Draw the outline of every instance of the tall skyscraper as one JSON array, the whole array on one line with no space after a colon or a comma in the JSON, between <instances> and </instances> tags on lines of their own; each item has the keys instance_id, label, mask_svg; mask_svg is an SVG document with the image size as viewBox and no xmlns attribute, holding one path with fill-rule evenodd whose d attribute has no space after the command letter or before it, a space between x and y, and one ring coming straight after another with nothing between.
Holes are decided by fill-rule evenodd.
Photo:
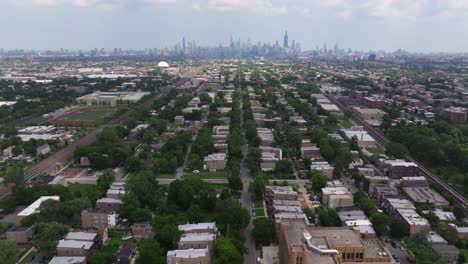
<instances>
[{"instance_id":1,"label":"tall skyscraper","mask_svg":"<svg viewBox=\"0 0 468 264\"><path fill-rule=\"evenodd\" d=\"M284 48L289 48L288 33L289 32L285 31L284 39L284 43L283 44Z\"/></svg>"},{"instance_id":2,"label":"tall skyscraper","mask_svg":"<svg viewBox=\"0 0 468 264\"><path fill-rule=\"evenodd\" d=\"M182 49L184 53L186 51L186 47L185 36L182 41Z\"/></svg>"}]
</instances>

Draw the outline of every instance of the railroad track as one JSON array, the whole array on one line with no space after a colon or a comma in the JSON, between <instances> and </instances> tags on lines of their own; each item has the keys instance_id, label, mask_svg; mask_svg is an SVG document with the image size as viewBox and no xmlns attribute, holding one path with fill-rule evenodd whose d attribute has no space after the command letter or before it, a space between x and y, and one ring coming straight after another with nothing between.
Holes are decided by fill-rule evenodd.
<instances>
[{"instance_id":1,"label":"railroad track","mask_svg":"<svg viewBox=\"0 0 468 264\"><path fill-rule=\"evenodd\" d=\"M420 172L430 181L440 186L462 206L465 210L468 209L468 200L448 183L437 175L428 169L420 162L408 155L404 157L410 161L418 165ZM351 118L358 124L364 127L369 134L375 139L380 146L385 147L385 145L392 142L386 138L383 133L376 129L370 125L364 120L358 116L353 112ZM350 109L339 101L334 97L329 95L325 95L328 99L340 108L341 111L350 110Z\"/></svg>"}]
</instances>

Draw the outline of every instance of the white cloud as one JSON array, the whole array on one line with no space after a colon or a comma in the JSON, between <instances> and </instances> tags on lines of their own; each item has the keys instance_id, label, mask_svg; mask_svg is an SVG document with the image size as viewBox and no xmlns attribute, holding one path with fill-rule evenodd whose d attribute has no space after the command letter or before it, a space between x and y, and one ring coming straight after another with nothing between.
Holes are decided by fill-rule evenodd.
<instances>
[{"instance_id":1,"label":"white cloud","mask_svg":"<svg viewBox=\"0 0 468 264\"><path fill-rule=\"evenodd\" d=\"M140 6L150 5L157 6L163 4L177 4L190 7L194 10L200 11L207 10L223 11L227 12L232 11L242 10L254 12L266 15L290 13L292 15L301 15L307 17L314 15L333 16L348 20L361 17L370 17L388 19L418 19L430 17L435 17L447 14L447 12L462 13L468 13L468 0L8 0L12 3L22 5L38 5L51 6L66 5L80 7L84 8L89 7L98 7L109 9L119 7L123 8L131 6Z\"/></svg>"}]
</instances>

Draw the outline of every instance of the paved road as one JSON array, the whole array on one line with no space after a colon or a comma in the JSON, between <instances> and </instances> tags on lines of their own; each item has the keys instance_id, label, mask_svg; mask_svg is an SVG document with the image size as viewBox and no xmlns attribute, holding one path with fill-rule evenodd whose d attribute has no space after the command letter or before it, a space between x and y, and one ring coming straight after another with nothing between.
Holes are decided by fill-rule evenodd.
<instances>
[{"instance_id":1,"label":"paved road","mask_svg":"<svg viewBox=\"0 0 468 264\"><path fill-rule=\"evenodd\" d=\"M251 218L249 225L243 230L243 234L246 240L245 245L248 250L244 255L244 264L252 264L256 263L257 254L255 242L253 236L252 237L253 221L252 208L251 195L249 191L250 180L249 171L246 164L245 158L247 155L247 145L242 146L242 152L244 156L241 162L240 173L241 178L243 182L243 187L240 198L241 203L242 207L246 208L249 211Z\"/></svg>"},{"instance_id":2,"label":"paved road","mask_svg":"<svg viewBox=\"0 0 468 264\"><path fill-rule=\"evenodd\" d=\"M242 149L243 159L241 160L240 171L240 176L243 182L243 186L240 198L241 206L245 208L249 211L250 215L250 222L248 226L243 230L243 234L246 240L245 243L245 247L247 248L247 252L244 255L244 264L252 264L256 263L257 259L257 252L255 243L254 239L252 235L253 225L252 204L252 200L251 195L249 191L250 181L250 172L247 166L246 159L248 151L248 146L245 144L246 140L245 136L245 132L243 129L244 142ZM241 127L243 128L243 118L242 103L241 106Z\"/></svg>"},{"instance_id":3,"label":"paved road","mask_svg":"<svg viewBox=\"0 0 468 264\"><path fill-rule=\"evenodd\" d=\"M218 184L228 184L228 180L226 179L201 179L204 181L209 183ZM173 179L157 179L158 183L164 185L168 185L172 182L176 180L175 178Z\"/></svg>"}]
</instances>

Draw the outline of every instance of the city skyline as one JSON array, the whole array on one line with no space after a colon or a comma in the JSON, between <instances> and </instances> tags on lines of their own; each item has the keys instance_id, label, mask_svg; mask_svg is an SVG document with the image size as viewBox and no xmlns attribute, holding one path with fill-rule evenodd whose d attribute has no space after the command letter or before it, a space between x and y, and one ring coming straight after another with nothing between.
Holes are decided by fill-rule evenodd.
<instances>
[{"instance_id":1,"label":"city skyline","mask_svg":"<svg viewBox=\"0 0 468 264\"><path fill-rule=\"evenodd\" d=\"M257 41L274 43L277 39L281 44L284 31L288 29L289 41L296 40L302 44L302 50L313 50L324 43L331 45L337 43L355 50L378 50L393 51L400 49L416 52L467 52L468 40L463 29L468 27L468 2L457 0L442 1L438 0L418 0L408 4L401 0L355 1L344 0L322 1L317 0L309 1L298 0L291 2L276 0L210 0L206 1L164 0L119 1L96 0L23 0L19 1L1 1L0 8L8 10L10 15L0 18L1 23L9 26L0 28L2 39L1 48L7 49L44 50L58 50L62 48L73 50L101 48L110 49L117 47L127 49L164 48L172 46L183 38L196 40L201 46L213 46L226 43L231 35L236 36L244 40L251 39Z\"/></svg>"}]
</instances>

